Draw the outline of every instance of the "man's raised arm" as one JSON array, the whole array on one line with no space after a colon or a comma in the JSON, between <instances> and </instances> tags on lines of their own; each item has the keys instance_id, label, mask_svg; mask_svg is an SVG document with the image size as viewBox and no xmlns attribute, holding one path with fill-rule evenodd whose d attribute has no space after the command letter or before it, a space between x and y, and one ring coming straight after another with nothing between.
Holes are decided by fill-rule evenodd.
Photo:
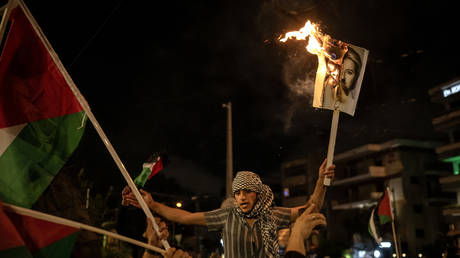
<instances>
[{"instance_id":1,"label":"man's raised arm","mask_svg":"<svg viewBox=\"0 0 460 258\"><path fill-rule=\"evenodd\" d=\"M322 208L327 188L324 184L324 181L326 177L333 179L335 174L335 166L333 164L326 168L327 160L326 158L321 165L319 169L318 176L315 187L314 191L305 205L297 207L291 209L291 221L293 221L300 215L299 210L307 208L312 204L315 204L316 210L313 212L319 212Z\"/></svg>"}]
</instances>

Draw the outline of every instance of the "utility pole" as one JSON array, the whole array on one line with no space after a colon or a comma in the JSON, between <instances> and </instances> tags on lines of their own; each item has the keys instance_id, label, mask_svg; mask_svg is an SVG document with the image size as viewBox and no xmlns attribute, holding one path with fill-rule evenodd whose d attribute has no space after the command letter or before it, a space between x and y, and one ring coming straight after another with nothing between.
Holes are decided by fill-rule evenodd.
<instances>
[{"instance_id":1,"label":"utility pole","mask_svg":"<svg viewBox=\"0 0 460 258\"><path fill-rule=\"evenodd\" d=\"M231 190L233 175L233 163L232 142L232 105L230 101L227 103L222 105L222 107L227 109L227 141L226 162L226 197L230 197L232 195Z\"/></svg>"}]
</instances>

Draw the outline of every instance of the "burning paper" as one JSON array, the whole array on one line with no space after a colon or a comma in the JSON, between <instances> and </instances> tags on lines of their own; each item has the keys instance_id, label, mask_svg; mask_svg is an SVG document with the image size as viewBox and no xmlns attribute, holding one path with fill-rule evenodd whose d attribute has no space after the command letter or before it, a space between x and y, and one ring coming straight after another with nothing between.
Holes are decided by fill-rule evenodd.
<instances>
[{"instance_id":1,"label":"burning paper","mask_svg":"<svg viewBox=\"0 0 460 258\"><path fill-rule=\"evenodd\" d=\"M318 59L318 67L316 75L313 105L315 107L341 111L349 114L353 116L354 114L362 82L369 51L363 48L337 40L333 39L328 35L321 33L316 24L307 21L304 27L297 31L288 32L280 41L285 42L290 38L294 38L298 40L309 40L306 48L308 52L317 55Z\"/></svg>"}]
</instances>

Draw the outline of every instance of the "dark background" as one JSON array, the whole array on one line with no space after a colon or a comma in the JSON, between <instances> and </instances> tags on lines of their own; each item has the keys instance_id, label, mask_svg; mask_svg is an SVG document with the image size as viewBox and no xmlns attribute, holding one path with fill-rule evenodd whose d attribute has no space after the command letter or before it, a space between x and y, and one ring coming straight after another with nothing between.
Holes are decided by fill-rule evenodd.
<instances>
[{"instance_id":1,"label":"dark background","mask_svg":"<svg viewBox=\"0 0 460 258\"><path fill-rule=\"evenodd\" d=\"M269 182L278 181L281 162L316 152L326 156L332 112L313 108L309 89L298 95L292 88L316 71L316 57L304 51L305 42L278 43L278 37L287 31L300 29L308 19L319 24L322 31L336 39L368 49L370 53L355 116L341 113L336 146L336 153L361 145L400 138L445 140L444 136L434 133L430 119L443 110L441 106L429 102L428 89L459 76L458 30L457 12L448 1L423 1L329 0L241 1L237 0L199 1L25 1L81 92L133 178L140 172L142 162L154 151L167 151L171 163L157 177L170 186L169 191L178 193L209 194L223 197L226 159L226 110L221 106L231 100L233 107L234 170L254 170ZM125 183L116 166L92 126L88 123L85 135L70 162L83 167L96 186L95 191L105 192L111 184L119 192Z\"/></svg>"}]
</instances>

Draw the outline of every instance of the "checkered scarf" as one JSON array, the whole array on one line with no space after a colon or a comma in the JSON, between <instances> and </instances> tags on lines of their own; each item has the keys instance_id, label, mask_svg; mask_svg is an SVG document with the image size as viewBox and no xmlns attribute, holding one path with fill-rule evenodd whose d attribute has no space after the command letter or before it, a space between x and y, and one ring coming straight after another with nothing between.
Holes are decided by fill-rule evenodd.
<instances>
[{"instance_id":1,"label":"checkered scarf","mask_svg":"<svg viewBox=\"0 0 460 258\"><path fill-rule=\"evenodd\" d=\"M256 222L261 230L264 248L267 257L279 257L279 245L277 237L277 233L274 219L270 208L274 197L272 192L269 186L263 184L259 176L253 172L247 171L241 171L236 174L232 184L232 192L234 195L237 190L249 190L257 193L257 199L256 203L251 211L245 214L237 205L236 210L238 215L244 218L257 218Z\"/></svg>"}]
</instances>

